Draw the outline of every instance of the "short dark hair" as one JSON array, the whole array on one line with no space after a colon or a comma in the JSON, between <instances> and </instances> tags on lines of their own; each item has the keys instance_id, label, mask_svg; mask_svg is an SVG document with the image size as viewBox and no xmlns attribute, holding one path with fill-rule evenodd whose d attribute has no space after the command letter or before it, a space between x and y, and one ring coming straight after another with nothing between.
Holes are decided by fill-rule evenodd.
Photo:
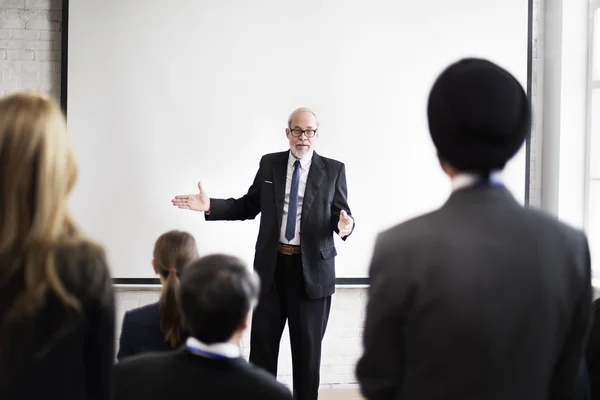
<instances>
[{"instance_id":1,"label":"short dark hair","mask_svg":"<svg viewBox=\"0 0 600 400\"><path fill-rule=\"evenodd\" d=\"M504 169L507 163L519 151L531 129L531 114L530 103L524 88L512 74L500 66L486 59L466 58L453 63L444 70L436 80L431 89L427 105L427 113L430 135L441 159L459 171L490 175L492 171Z\"/></svg>"},{"instance_id":2,"label":"short dark hair","mask_svg":"<svg viewBox=\"0 0 600 400\"><path fill-rule=\"evenodd\" d=\"M226 342L241 325L249 311L256 305L260 289L260 282L256 273L250 270L242 260L236 257L222 254L216 254L203 257L189 264L183 271L180 281L180 304L184 325L193 337L207 344Z\"/></svg>"}]
</instances>

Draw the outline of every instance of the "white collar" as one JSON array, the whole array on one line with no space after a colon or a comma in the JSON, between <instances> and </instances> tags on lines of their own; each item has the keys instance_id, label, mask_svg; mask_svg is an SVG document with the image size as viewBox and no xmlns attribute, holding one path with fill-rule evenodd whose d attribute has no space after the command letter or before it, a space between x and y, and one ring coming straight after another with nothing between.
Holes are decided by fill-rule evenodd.
<instances>
[{"instance_id":1,"label":"white collar","mask_svg":"<svg viewBox=\"0 0 600 400\"><path fill-rule=\"evenodd\" d=\"M206 344L201 342L193 337L189 337L186 342L186 348L193 354L209 358L237 358L241 357L240 346L230 343L224 343Z\"/></svg>"},{"instance_id":2,"label":"white collar","mask_svg":"<svg viewBox=\"0 0 600 400\"><path fill-rule=\"evenodd\" d=\"M476 174L468 173L460 173L457 175L455 175L451 182L452 186L452 191L456 191L467 187L475 185L480 178L480 176ZM490 181L498 183L502 183L502 178L501 171L495 171L490 174Z\"/></svg>"},{"instance_id":3,"label":"white collar","mask_svg":"<svg viewBox=\"0 0 600 400\"><path fill-rule=\"evenodd\" d=\"M310 164L312 160L314 149L311 149L310 151L303 156L300 160L300 164L302 168L303 168ZM290 149L289 153L288 160L288 165L293 165L296 160Z\"/></svg>"}]
</instances>

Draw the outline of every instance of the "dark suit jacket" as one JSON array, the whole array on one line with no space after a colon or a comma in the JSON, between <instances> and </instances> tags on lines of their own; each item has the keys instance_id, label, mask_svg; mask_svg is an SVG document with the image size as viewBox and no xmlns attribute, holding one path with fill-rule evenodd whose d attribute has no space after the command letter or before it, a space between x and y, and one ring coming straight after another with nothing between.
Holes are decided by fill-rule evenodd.
<instances>
[{"instance_id":1,"label":"dark suit jacket","mask_svg":"<svg viewBox=\"0 0 600 400\"><path fill-rule=\"evenodd\" d=\"M192 354L183 347L175 351L164 353L150 353L129 358L116 365L116 393L115 400L164 400L169 399L184 400L188 399L219 400L236 400L240 399L257 400L291 400L292 396L288 389L271 375L240 358L230 359L210 359Z\"/></svg>"},{"instance_id":2,"label":"dark suit jacket","mask_svg":"<svg viewBox=\"0 0 600 400\"><path fill-rule=\"evenodd\" d=\"M23 364L16 370L14 364L9 372L1 370L2 378L14 373L6 386L0 386L0 399L21 400L38 399L85 400L112 400L114 352L115 342L114 297L111 279L103 250L91 244L83 242L75 245L67 245L58 252L56 259L56 267L60 280L66 291L75 297L81 304L81 312L71 316L67 331L55 336L65 318L69 318L64 306L49 289L44 304L38 315L32 322L31 328L24 332L19 332L32 346L17 346L18 340L12 340L13 346L9 351L14 351ZM14 289L18 291L22 290L24 278L22 274L17 274L8 291L0 290L0 308L9 304L5 296ZM37 358L36 354L49 342L50 336L56 339L46 351ZM1 335L12 335L4 326L0 329ZM18 322L28 327L27 319ZM0 357L7 357L6 353L0 351Z\"/></svg>"},{"instance_id":3,"label":"dark suit jacket","mask_svg":"<svg viewBox=\"0 0 600 400\"><path fill-rule=\"evenodd\" d=\"M364 336L364 354L357 365L357 376L366 399L405 399L517 400L574 399L576 379L581 360L585 335L590 318L591 292L590 255L585 235L538 211L522 208L505 188L485 186L465 189L453 193L441 209L399 225L381 233L377 239L370 269L370 285Z\"/></svg>"},{"instance_id":4,"label":"dark suit jacket","mask_svg":"<svg viewBox=\"0 0 600 400\"><path fill-rule=\"evenodd\" d=\"M160 326L160 320L159 303L155 303L126 312L123 319L122 329L117 357L119 361L127 357L138 354L148 352L167 351L174 350L169 343L165 342L164 336ZM187 338L187 334L183 333L179 343L184 343Z\"/></svg>"},{"instance_id":5,"label":"dark suit jacket","mask_svg":"<svg viewBox=\"0 0 600 400\"><path fill-rule=\"evenodd\" d=\"M304 195L301 219L301 231L302 263L307 297L315 299L329 296L335 292L335 257L337 253L334 243L333 233L339 232L337 227L340 211L344 210L351 215L347 200L347 189L344 163L323 157L314 152ZM246 195L238 199L210 199L210 213L206 215L206 220L240 220L253 219L261 212L260 227L256 244L254 267L260 277L263 289L268 289L272 284L276 263L285 196L287 165L290 150L263 156L260 162L260 166L253 183Z\"/></svg>"}]
</instances>

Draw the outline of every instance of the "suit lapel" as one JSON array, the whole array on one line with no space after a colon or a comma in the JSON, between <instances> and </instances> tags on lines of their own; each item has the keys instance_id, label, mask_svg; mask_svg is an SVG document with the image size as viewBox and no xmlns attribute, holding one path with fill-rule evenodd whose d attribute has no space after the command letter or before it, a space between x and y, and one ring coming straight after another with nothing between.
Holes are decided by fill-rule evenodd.
<instances>
[{"instance_id":1,"label":"suit lapel","mask_svg":"<svg viewBox=\"0 0 600 400\"><path fill-rule=\"evenodd\" d=\"M306 218L322 182L325 176L325 171L323 162L320 156L315 151L313 154L312 163L307 180L303 201L301 221L304 221Z\"/></svg>"},{"instance_id":2,"label":"suit lapel","mask_svg":"<svg viewBox=\"0 0 600 400\"><path fill-rule=\"evenodd\" d=\"M278 226L281 227L284 203L285 201L285 191L286 183L287 167L287 163L289 155L289 151L282 153L281 157L277 158L274 165L273 176L273 180L275 192L275 199L277 211L278 221Z\"/></svg>"}]
</instances>

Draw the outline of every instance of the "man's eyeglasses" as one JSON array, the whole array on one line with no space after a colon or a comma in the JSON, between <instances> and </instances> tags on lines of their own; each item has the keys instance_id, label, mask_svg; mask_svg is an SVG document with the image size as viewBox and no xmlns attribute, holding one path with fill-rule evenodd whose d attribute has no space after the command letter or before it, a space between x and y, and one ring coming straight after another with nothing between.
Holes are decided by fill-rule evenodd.
<instances>
[{"instance_id":1,"label":"man's eyeglasses","mask_svg":"<svg viewBox=\"0 0 600 400\"><path fill-rule=\"evenodd\" d=\"M296 128L292 129L291 128L291 132L292 136L296 137L300 137L304 133L307 138L314 137L317 131L318 130L312 129L303 130Z\"/></svg>"}]
</instances>

